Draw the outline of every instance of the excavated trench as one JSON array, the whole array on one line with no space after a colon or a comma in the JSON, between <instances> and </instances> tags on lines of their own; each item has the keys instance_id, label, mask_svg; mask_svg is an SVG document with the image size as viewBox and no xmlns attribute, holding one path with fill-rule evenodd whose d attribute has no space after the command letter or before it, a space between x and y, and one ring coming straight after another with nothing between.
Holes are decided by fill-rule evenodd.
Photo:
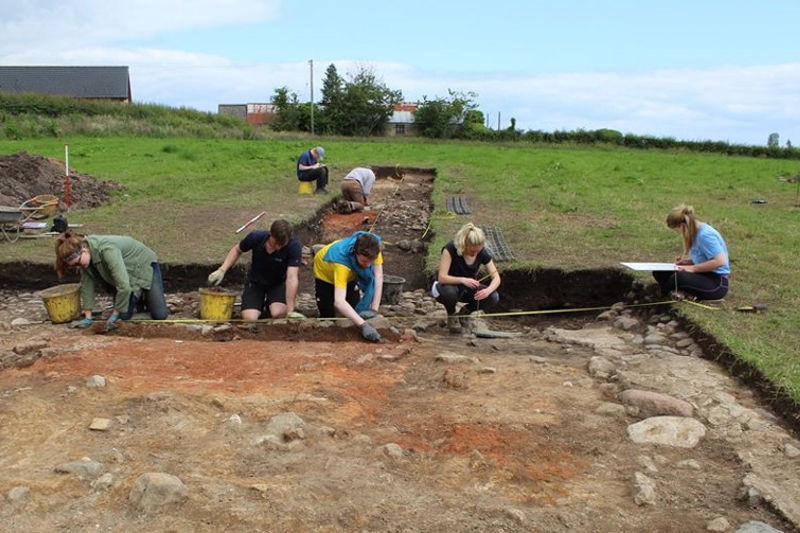
<instances>
[{"instance_id":1,"label":"excavated trench","mask_svg":"<svg viewBox=\"0 0 800 533\"><path fill-rule=\"evenodd\" d=\"M405 278L405 291L428 288L431 281L425 271L425 258L434 232L428 227L432 210L431 195L436 173L435 168L373 167L377 178L373 193L373 210L347 215L335 214L329 201L297 229L297 235L306 247L344 237L358 230L373 230L384 238L384 274ZM558 269L505 269L500 293L501 297L497 312L562 309L609 306L624 299L638 301L645 292L632 276L618 269L589 269L566 272ZM358 340L357 332L343 328L314 329L295 324L258 330L241 325L205 334L165 325L131 324L125 334L141 337L159 337L224 341L234 338L281 340L314 340L341 341ZM721 363L735 376L754 388L794 428L800 428L800 406L786 394L776 389L757 369L735 357L728 348L698 327L676 316L703 348L706 357ZM6 290L40 290L59 283L50 264L10 262L0 265L0 287ZM198 264L164 264L163 268L166 293L184 296L196 294L197 288L205 285L210 266ZM523 325L565 324L576 327L595 318L597 312L575 313L515 317L514 322ZM314 295L313 272L307 255L307 266L301 269L300 292ZM244 262L231 269L225 281L236 290L240 289L248 265ZM77 282L79 277L75 273L60 282Z\"/></svg>"}]
</instances>

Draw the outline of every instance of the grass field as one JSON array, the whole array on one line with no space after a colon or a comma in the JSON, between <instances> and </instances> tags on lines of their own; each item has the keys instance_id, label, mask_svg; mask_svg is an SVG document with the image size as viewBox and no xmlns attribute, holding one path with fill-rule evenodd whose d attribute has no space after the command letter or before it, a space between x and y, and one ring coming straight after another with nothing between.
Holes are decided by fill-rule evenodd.
<instances>
[{"instance_id":1,"label":"grass field","mask_svg":"<svg viewBox=\"0 0 800 533\"><path fill-rule=\"evenodd\" d=\"M779 178L800 174L799 162L688 153L574 146L443 143L413 141L363 141L332 139L323 141L334 184L353 166L392 165L436 168L437 176L434 192L436 243L430 247L428 269L435 268L438 250L463 221L442 211L446 195L466 194L476 223L501 226L519 261L503 268L554 267L566 270L615 266L621 261L671 261L681 250L680 238L663 224L669 208L682 202L694 205L698 217L716 227L725 236L731 255L732 287L724 309L712 311L689 307L681 309L800 402L800 291L793 262L800 244L797 185ZM312 214L325 197L296 195L295 161L300 152L316 145L318 141L277 139L256 141L128 138L70 138L72 169L123 184L128 188L113 204L95 210L70 213L70 222L85 223L87 232L130 234L148 243L166 263L218 263L236 239L232 231L262 209L268 211L267 219L282 215L299 222ZM0 244L3 261L29 259L48 263L53 259L50 240ZM21 151L63 158L63 142L49 139L0 142L0 155ZM758 316L735 313L732 306L767 303L771 310ZM766 200L766 204L751 204L755 198Z\"/></svg>"}]
</instances>

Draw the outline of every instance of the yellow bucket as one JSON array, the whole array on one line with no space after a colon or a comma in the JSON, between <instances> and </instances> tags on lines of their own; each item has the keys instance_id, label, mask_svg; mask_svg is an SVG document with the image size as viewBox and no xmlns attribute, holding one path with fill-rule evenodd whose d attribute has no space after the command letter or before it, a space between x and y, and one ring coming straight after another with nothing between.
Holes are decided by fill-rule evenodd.
<instances>
[{"instance_id":1,"label":"yellow bucket","mask_svg":"<svg viewBox=\"0 0 800 533\"><path fill-rule=\"evenodd\" d=\"M80 313L80 300L79 296L80 284L62 284L43 290L39 294L43 299L45 307L51 322L56 323L62 323L69 322L79 317Z\"/></svg>"},{"instance_id":2,"label":"yellow bucket","mask_svg":"<svg viewBox=\"0 0 800 533\"><path fill-rule=\"evenodd\" d=\"M38 214L39 214L45 217L49 217L54 215L59 203L58 197L51 195L37 195L32 200L33 206L39 208Z\"/></svg>"},{"instance_id":3,"label":"yellow bucket","mask_svg":"<svg viewBox=\"0 0 800 533\"><path fill-rule=\"evenodd\" d=\"M313 194L314 190L313 186L313 182L306 182L300 181L299 184L299 188L298 190L299 194Z\"/></svg>"},{"instance_id":4,"label":"yellow bucket","mask_svg":"<svg viewBox=\"0 0 800 533\"><path fill-rule=\"evenodd\" d=\"M233 309L237 294L223 289L219 289L199 288L201 298L200 307L200 315L202 320L208 320L225 321L231 319L233 313Z\"/></svg>"}]
</instances>

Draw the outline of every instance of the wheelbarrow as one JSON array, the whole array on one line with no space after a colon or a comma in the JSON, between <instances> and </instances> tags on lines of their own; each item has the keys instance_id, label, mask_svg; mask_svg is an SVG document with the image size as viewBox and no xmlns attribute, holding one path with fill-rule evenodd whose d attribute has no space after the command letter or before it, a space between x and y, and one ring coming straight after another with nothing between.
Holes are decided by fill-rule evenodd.
<instances>
[{"instance_id":1,"label":"wheelbarrow","mask_svg":"<svg viewBox=\"0 0 800 533\"><path fill-rule=\"evenodd\" d=\"M26 225L31 226L31 221L46 219L54 214L58 205L58 200L55 196L47 195L40 195L22 203L19 208L0 206L0 235L10 242L15 242L19 239L22 232L26 229Z\"/></svg>"}]
</instances>

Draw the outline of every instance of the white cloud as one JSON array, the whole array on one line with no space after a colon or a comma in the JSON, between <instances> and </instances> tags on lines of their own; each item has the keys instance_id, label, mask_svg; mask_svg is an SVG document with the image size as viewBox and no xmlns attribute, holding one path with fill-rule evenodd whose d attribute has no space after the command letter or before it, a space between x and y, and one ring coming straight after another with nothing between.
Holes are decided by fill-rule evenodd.
<instances>
[{"instance_id":1,"label":"white cloud","mask_svg":"<svg viewBox=\"0 0 800 533\"><path fill-rule=\"evenodd\" d=\"M3 15L0 21L0 55L18 54L24 51L52 52L76 45L83 47L140 37L150 36L165 32L222 26L239 23L252 23L276 18L279 14L280 0L229 0L224 3L213 0L138 0L131 2L116 0L74 0L60 1L46 0L18 1L0 0L0 11Z\"/></svg>"}]
</instances>

